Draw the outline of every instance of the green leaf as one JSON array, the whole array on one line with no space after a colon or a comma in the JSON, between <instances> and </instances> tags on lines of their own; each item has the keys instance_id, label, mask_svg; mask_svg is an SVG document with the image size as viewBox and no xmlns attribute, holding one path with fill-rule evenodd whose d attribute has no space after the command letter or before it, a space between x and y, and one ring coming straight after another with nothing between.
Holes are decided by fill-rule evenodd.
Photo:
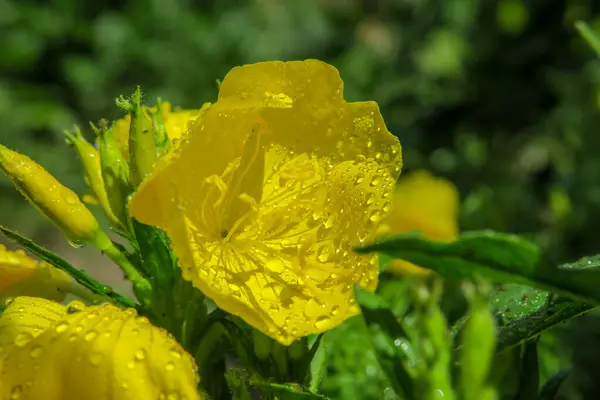
<instances>
[{"instance_id":1,"label":"green leaf","mask_svg":"<svg viewBox=\"0 0 600 400\"><path fill-rule=\"evenodd\" d=\"M593 30L589 28L589 27L585 22L581 21L577 21L575 24L576 29L578 30L580 34L586 41L591 48L595 51L598 56L600 56L600 39Z\"/></svg>"},{"instance_id":2,"label":"green leaf","mask_svg":"<svg viewBox=\"0 0 600 400\"><path fill-rule=\"evenodd\" d=\"M535 400L537 396L539 387L539 368L537 346L537 340L533 340L528 342L523 345L522 362L520 370L519 387L518 395L515 400Z\"/></svg>"},{"instance_id":3,"label":"green leaf","mask_svg":"<svg viewBox=\"0 0 600 400\"><path fill-rule=\"evenodd\" d=\"M433 241L412 235L397 235L357 250L364 253L378 252L406 260L435 271L446 278L464 280L484 277L500 283L517 283L559 293L585 302L600 303L600 293L597 289L600 285L600 256L590 257L557 268L551 266L542 259L539 247L517 236L488 231L464 233L455 241L450 243Z\"/></svg>"},{"instance_id":4,"label":"green leaf","mask_svg":"<svg viewBox=\"0 0 600 400\"><path fill-rule=\"evenodd\" d=\"M569 376L571 370L567 369L557 373L548 380L544 385L540 391L539 395L537 399L540 400L554 400L557 395L558 394L562 384Z\"/></svg>"},{"instance_id":5,"label":"green leaf","mask_svg":"<svg viewBox=\"0 0 600 400\"><path fill-rule=\"evenodd\" d=\"M492 297L492 303L503 325L523 317L529 313L534 312L543 307L548 297L548 293L529 286L514 284L503 284L498 287Z\"/></svg>"},{"instance_id":6,"label":"green leaf","mask_svg":"<svg viewBox=\"0 0 600 400\"><path fill-rule=\"evenodd\" d=\"M135 302L117 293L110 287L102 284L90 276L82 270L76 268L56 254L38 245L31 240L7 228L0 226L0 232L9 239L46 262L67 273L75 279L80 284L94 293L111 298L118 304L124 307L138 308L138 306Z\"/></svg>"},{"instance_id":7,"label":"green leaf","mask_svg":"<svg viewBox=\"0 0 600 400\"><path fill-rule=\"evenodd\" d=\"M373 347L380 365L388 377L393 388L397 394L409 400L414 399L413 379L407 365L415 365L414 355L410 347L407 334L390 309L388 304L377 295L362 289L356 288L356 299L361 307L363 316L369 331Z\"/></svg>"},{"instance_id":8,"label":"green leaf","mask_svg":"<svg viewBox=\"0 0 600 400\"><path fill-rule=\"evenodd\" d=\"M498 332L498 338L497 351L504 351L534 338L543 332L559 324L581 315L593 309L596 306L576 301L571 301L563 297L559 297L551 296L543 306L519 319L514 320L501 327Z\"/></svg>"},{"instance_id":9,"label":"green leaf","mask_svg":"<svg viewBox=\"0 0 600 400\"><path fill-rule=\"evenodd\" d=\"M249 385L261 389L261 390L278 396L282 400L328 400L329 398L316 393L304 390L300 385L290 384L285 384L266 382L250 379L249 381Z\"/></svg>"}]
</instances>

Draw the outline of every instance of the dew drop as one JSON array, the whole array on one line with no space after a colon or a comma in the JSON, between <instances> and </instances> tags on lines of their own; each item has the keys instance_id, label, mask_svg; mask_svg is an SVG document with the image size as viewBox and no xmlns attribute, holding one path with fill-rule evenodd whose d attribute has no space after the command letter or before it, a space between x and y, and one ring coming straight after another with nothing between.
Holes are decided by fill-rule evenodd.
<instances>
[{"instance_id":1,"label":"dew drop","mask_svg":"<svg viewBox=\"0 0 600 400\"><path fill-rule=\"evenodd\" d=\"M135 353L134 355L136 360L141 361L145 359L146 355L146 351L143 349L138 349Z\"/></svg>"},{"instance_id":2,"label":"dew drop","mask_svg":"<svg viewBox=\"0 0 600 400\"><path fill-rule=\"evenodd\" d=\"M340 308L339 306L333 306L331 312L332 315L335 316L339 314Z\"/></svg>"},{"instance_id":3,"label":"dew drop","mask_svg":"<svg viewBox=\"0 0 600 400\"><path fill-rule=\"evenodd\" d=\"M269 259L271 260L267 261L265 265L267 269L268 269L276 273L279 273L283 271L285 266L282 260L278 259Z\"/></svg>"},{"instance_id":4,"label":"dew drop","mask_svg":"<svg viewBox=\"0 0 600 400\"><path fill-rule=\"evenodd\" d=\"M134 308L130 308L125 310L125 314L129 317L137 317L137 312Z\"/></svg>"},{"instance_id":5,"label":"dew drop","mask_svg":"<svg viewBox=\"0 0 600 400\"><path fill-rule=\"evenodd\" d=\"M181 358L181 354L178 350L174 349L171 349L170 351L170 355L174 358L176 359L180 359Z\"/></svg>"},{"instance_id":6,"label":"dew drop","mask_svg":"<svg viewBox=\"0 0 600 400\"><path fill-rule=\"evenodd\" d=\"M102 354L98 352L95 352L90 355L89 362L94 366L95 366L99 365L102 360L103 356Z\"/></svg>"},{"instance_id":7,"label":"dew drop","mask_svg":"<svg viewBox=\"0 0 600 400\"><path fill-rule=\"evenodd\" d=\"M33 347L30 353L30 357L33 359L37 359L38 358L43 354L44 350L44 348L43 347L38 345Z\"/></svg>"},{"instance_id":8,"label":"dew drop","mask_svg":"<svg viewBox=\"0 0 600 400\"><path fill-rule=\"evenodd\" d=\"M381 220L381 214L378 212L376 212L370 216L369 220L372 222L377 222Z\"/></svg>"},{"instance_id":9,"label":"dew drop","mask_svg":"<svg viewBox=\"0 0 600 400\"><path fill-rule=\"evenodd\" d=\"M324 305L319 304L315 299L311 298L306 304L304 312L307 317L312 318L322 315L324 310Z\"/></svg>"},{"instance_id":10,"label":"dew drop","mask_svg":"<svg viewBox=\"0 0 600 400\"><path fill-rule=\"evenodd\" d=\"M60 334L61 333L65 332L68 329L69 325L67 322L63 321L59 323L58 323L56 327L55 326L55 331Z\"/></svg>"},{"instance_id":11,"label":"dew drop","mask_svg":"<svg viewBox=\"0 0 600 400\"><path fill-rule=\"evenodd\" d=\"M168 371L173 371L175 368L175 364L173 362L169 361L166 365L167 372Z\"/></svg>"},{"instance_id":12,"label":"dew drop","mask_svg":"<svg viewBox=\"0 0 600 400\"><path fill-rule=\"evenodd\" d=\"M11 391L11 396L10 398L14 400L14 399L18 399L21 398L22 391L22 387L21 385L17 385L13 387Z\"/></svg>"},{"instance_id":13,"label":"dew drop","mask_svg":"<svg viewBox=\"0 0 600 400\"><path fill-rule=\"evenodd\" d=\"M84 338L87 341L91 341L97 337L97 332L92 330L92 331L87 332Z\"/></svg>"},{"instance_id":14,"label":"dew drop","mask_svg":"<svg viewBox=\"0 0 600 400\"><path fill-rule=\"evenodd\" d=\"M71 314L82 311L86 307L84 303L82 301L78 300L73 300L66 305L67 309L67 313Z\"/></svg>"},{"instance_id":15,"label":"dew drop","mask_svg":"<svg viewBox=\"0 0 600 400\"><path fill-rule=\"evenodd\" d=\"M93 319L97 318L99 314L95 311L92 312L87 315L88 320L89 319Z\"/></svg>"},{"instance_id":16,"label":"dew drop","mask_svg":"<svg viewBox=\"0 0 600 400\"><path fill-rule=\"evenodd\" d=\"M14 344L18 347L23 347L33 339L33 335L29 333L25 332L24 332L17 334L14 340Z\"/></svg>"},{"instance_id":17,"label":"dew drop","mask_svg":"<svg viewBox=\"0 0 600 400\"><path fill-rule=\"evenodd\" d=\"M315 328L318 330L326 329L325 328L328 324L329 320L330 321L328 317L323 316L318 318L315 323Z\"/></svg>"}]
</instances>

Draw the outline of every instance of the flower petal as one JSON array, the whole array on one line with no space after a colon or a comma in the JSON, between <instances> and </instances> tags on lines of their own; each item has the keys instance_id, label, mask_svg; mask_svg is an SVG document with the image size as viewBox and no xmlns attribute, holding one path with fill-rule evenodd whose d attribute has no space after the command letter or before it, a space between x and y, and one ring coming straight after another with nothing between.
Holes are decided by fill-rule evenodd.
<instances>
[{"instance_id":1,"label":"flower petal","mask_svg":"<svg viewBox=\"0 0 600 400\"><path fill-rule=\"evenodd\" d=\"M353 254L353 247L375 234L380 221L389 207L389 198L401 167L401 150L397 139L388 132L375 102L346 103L341 96L342 83L334 67L309 59L305 62L261 63L232 70L223 81L218 102L210 106L192 127L192 134L160 164L138 190L130 204L131 214L144 223L161 226L168 233L186 279L190 280L222 308L245 319L249 323L284 344L306 335L330 329L358 311L353 299L354 284L374 289L377 283L377 261L375 257Z\"/></svg>"},{"instance_id":2,"label":"flower petal","mask_svg":"<svg viewBox=\"0 0 600 400\"><path fill-rule=\"evenodd\" d=\"M44 262L39 262L27 256L22 250L12 251L7 250L4 246L0 245L0 299L19 296L35 296L53 300L60 301L64 299L66 295L65 286L71 282L71 277L64 272Z\"/></svg>"},{"instance_id":3,"label":"flower petal","mask_svg":"<svg viewBox=\"0 0 600 400\"><path fill-rule=\"evenodd\" d=\"M299 109L320 106L326 103L339 104L343 102L342 92L343 84L338 72L334 67L318 60L305 60L288 62L274 61L257 63L234 68L227 74L220 87L218 102L222 104L228 102L234 107L251 107L294 108Z\"/></svg>"},{"instance_id":4,"label":"flower petal","mask_svg":"<svg viewBox=\"0 0 600 400\"><path fill-rule=\"evenodd\" d=\"M26 340L18 338L20 333L13 337L13 346L6 345L0 353L0 368L3 377L0 386L0 398L64 400L75 399L105 400L154 399L198 399L197 382L193 360L166 332L153 326L143 317L137 317L135 310L122 310L110 305L85 307L81 302L67 307L50 302L33 304L25 307L20 307L20 299L16 299L6 311L11 316L15 308L27 321L35 319L39 313L46 315L49 308L63 310L63 317L45 325L44 330ZM21 325L12 318L12 323L21 329ZM6 314L0 320L3 325Z\"/></svg>"},{"instance_id":5,"label":"flower petal","mask_svg":"<svg viewBox=\"0 0 600 400\"><path fill-rule=\"evenodd\" d=\"M380 231L384 233L398 234L417 230L422 232L426 238L443 241L455 239L458 235L459 194L457 189L450 181L434 176L428 171L421 170L410 173L400 180L395 190L392 203L392 209L384 222ZM404 260L394 260L388 266L389 270L400 274L417 275L428 275L430 271Z\"/></svg>"}]
</instances>

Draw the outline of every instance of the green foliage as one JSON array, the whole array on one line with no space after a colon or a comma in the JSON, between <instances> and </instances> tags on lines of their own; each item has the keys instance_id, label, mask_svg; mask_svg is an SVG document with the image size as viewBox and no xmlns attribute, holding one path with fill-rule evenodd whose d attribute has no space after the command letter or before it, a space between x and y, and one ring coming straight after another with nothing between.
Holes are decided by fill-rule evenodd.
<instances>
[{"instance_id":1,"label":"green foliage","mask_svg":"<svg viewBox=\"0 0 600 400\"><path fill-rule=\"evenodd\" d=\"M228 393L228 383L237 399L251 399L257 389L281 398L321 398L320 391L332 399L413 399L439 383L462 395L465 391L457 384L465 369L427 353L431 345L456 363L475 300L463 293L465 280L480 285L481 277L496 283L488 297L496 320L496 357L492 362L493 379L489 379L502 399L553 399L577 392L589 369L559 353L580 347L556 334L564 324L577 328L574 318L592 310L600 299L598 257L580 258L599 251L595 232L600 219L599 104L600 61L595 56L599 13L592 2L555 2L512 0L332 1L149 1L84 3L71 0L34 3L11 0L0 3L0 23L6 43L0 55L0 142L32 157L81 195L86 189L67 147L61 145L64 128L103 117L120 118L112 99L142 85L148 105L160 96L181 107L197 107L216 98L218 80L234 65L270 59L320 58L340 68L348 100L377 100L390 130L402 141L406 171L424 167L457 183L462 195L461 225L464 230L488 229L521 235L466 233L455 243L443 244L408 236L378 243L368 249L415 262L447 278L442 292L431 285L383 273L377 294L358 293L363 314L328 333L311 348L305 342L302 372L290 370L292 354L270 345L263 360L255 354L255 339L247 325L221 312L181 278L163 232L137 224L124 252L145 277L155 277L154 296L171 301L152 311L153 321L171 330L187 349L193 348L215 399ZM17 227L28 236L39 234L45 223L0 176L0 222ZM129 307L135 303L90 278L50 251L3 227L3 233L37 256L66 271L90 291ZM235 352L247 371L226 370L222 357ZM448 337L434 337L424 318L433 316ZM482 399L492 396L484 384L479 393ZM425 290L427 299L419 299L415 285ZM453 348L446 353L442 350L451 337Z\"/></svg>"}]
</instances>

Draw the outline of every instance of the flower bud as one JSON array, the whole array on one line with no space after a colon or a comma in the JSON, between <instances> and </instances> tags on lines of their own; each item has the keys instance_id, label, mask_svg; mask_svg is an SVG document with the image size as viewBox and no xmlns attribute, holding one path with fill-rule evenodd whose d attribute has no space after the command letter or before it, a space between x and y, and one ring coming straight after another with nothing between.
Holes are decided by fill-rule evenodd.
<instances>
[{"instance_id":1,"label":"flower bud","mask_svg":"<svg viewBox=\"0 0 600 400\"><path fill-rule=\"evenodd\" d=\"M133 184L137 187L147 175L151 173L154 163L157 158L157 152L151 120L145 111L142 105L140 88L138 87L136 91L130 99L120 98L116 101L117 105L126 111L131 117L129 133L129 143L130 177Z\"/></svg>"},{"instance_id":2,"label":"flower bud","mask_svg":"<svg viewBox=\"0 0 600 400\"><path fill-rule=\"evenodd\" d=\"M85 181L91 189L96 200L103 210L109 221L118 227L119 221L113 212L109 203L104 180L102 175L100 155L99 151L83 137L79 129L76 126L73 133L65 132L68 142L74 146L78 153L84 170Z\"/></svg>"},{"instance_id":3,"label":"flower bud","mask_svg":"<svg viewBox=\"0 0 600 400\"><path fill-rule=\"evenodd\" d=\"M47 217L64 233L71 244L76 245L81 245L85 243L90 243L101 249L112 246L111 241L100 228L96 219L74 192L64 186L42 167L26 156L0 145L0 167L21 193L41 212Z\"/></svg>"},{"instance_id":4,"label":"flower bud","mask_svg":"<svg viewBox=\"0 0 600 400\"><path fill-rule=\"evenodd\" d=\"M126 206L127 202L127 198L132 190L129 180L129 167L127 162L124 158L115 139L115 127L109 129L105 126L101 126L100 129L95 129L99 137L99 142L101 165L101 170L110 207L120 222L121 226L126 227L128 218Z\"/></svg>"}]
</instances>

